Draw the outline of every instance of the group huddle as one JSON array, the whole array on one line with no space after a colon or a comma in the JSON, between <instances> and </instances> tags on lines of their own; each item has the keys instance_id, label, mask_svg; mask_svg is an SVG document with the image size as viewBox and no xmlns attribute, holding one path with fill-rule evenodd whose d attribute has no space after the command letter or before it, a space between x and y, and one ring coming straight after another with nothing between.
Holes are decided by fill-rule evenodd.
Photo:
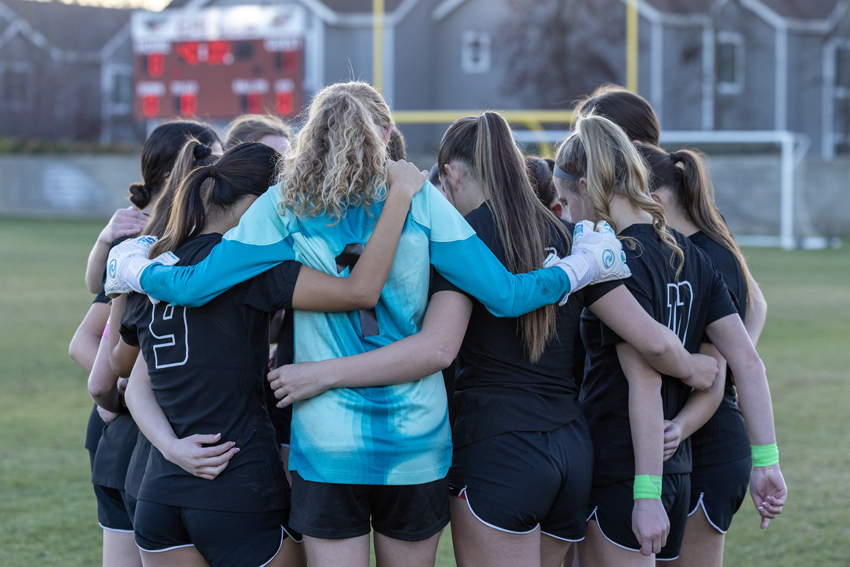
<instances>
[{"instance_id":1,"label":"group huddle","mask_svg":"<svg viewBox=\"0 0 850 567\"><path fill-rule=\"evenodd\" d=\"M439 538L451 519L452 542L458 566L642 566L661 561L708 567L722 565L724 536L749 487L764 528L782 511L787 491L780 471L767 378L755 347L765 323L765 302L719 212L699 154L685 150L670 154L658 148L659 122L645 99L609 85L578 103L573 132L548 160L523 156L506 121L495 111L456 120L444 134L431 173L404 161L403 142L381 95L364 82L332 84L316 94L297 137L272 117L246 116L234 121L223 144L212 128L194 121L169 121L152 130L142 152L143 183L130 187L134 208L117 211L88 258L87 285L99 294L71 343L71 356L90 372L89 390L95 401L87 436L106 566L368 566L372 532L377 566L433 567Z\"/></svg>"}]
</instances>

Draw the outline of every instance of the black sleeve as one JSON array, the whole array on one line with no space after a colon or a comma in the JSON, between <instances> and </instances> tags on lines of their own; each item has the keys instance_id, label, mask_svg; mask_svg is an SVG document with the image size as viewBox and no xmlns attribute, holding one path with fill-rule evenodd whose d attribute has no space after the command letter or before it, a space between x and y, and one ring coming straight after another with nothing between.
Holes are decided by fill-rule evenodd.
<instances>
[{"instance_id":1,"label":"black sleeve","mask_svg":"<svg viewBox=\"0 0 850 567\"><path fill-rule=\"evenodd\" d=\"M711 273L713 280L711 287L711 294L706 321L706 326L718 320L731 314L738 314L738 311L726 286L721 275L716 270L712 269Z\"/></svg>"},{"instance_id":2,"label":"black sleeve","mask_svg":"<svg viewBox=\"0 0 850 567\"><path fill-rule=\"evenodd\" d=\"M429 298L439 291L451 291L463 294L473 300L476 300L473 296L455 286L443 277L437 270L432 267L431 270L431 284L429 294Z\"/></svg>"},{"instance_id":3,"label":"black sleeve","mask_svg":"<svg viewBox=\"0 0 850 567\"><path fill-rule=\"evenodd\" d=\"M294 289L301 266L301 262L287 261L249 280L244 299L245 304L260 311L272 313L282 309L291 309Z\"/></svg>"},{"instance_id":4,"label":"black sleeve","mask_svg":"<svg viewBox=\"0 0 850 567\"><path fill-rule=\"evenodd\" d=\"M148 300L146 296L134 293L130 293L127 298L127 303L121 319L119 332L123 341L130 346L139 347L138 329L139 321L143 314Z\"/></svg>"}]
</instances>

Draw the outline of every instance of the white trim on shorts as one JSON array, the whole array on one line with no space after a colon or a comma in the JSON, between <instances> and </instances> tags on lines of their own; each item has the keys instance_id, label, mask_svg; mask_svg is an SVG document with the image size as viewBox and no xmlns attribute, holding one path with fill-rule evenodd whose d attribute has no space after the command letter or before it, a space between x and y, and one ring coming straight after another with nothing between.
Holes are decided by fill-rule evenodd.
<instances>
[{"instance_id":1,"label":"white trim on shorts","mask_svg":"<svg viewBox=\"0 0 850 567\"><path fill-rule=\"evenodd\" d=\"M583 541L586 538L584 537L574 540L573 539L563 538L546 532L541 529L541 534L545 535L552 538L562 541L568 542L575 543Z\"/></svg>"},{"instance_id":2,"label":"white trim on shorts","mask_svg":"<svg viewBox=\"0 0 850 567\"><path fill-rule=\"evenodd\" d=\"M110 528L106 527L102 524L98 522L98 525L104 530L117 533L134 533L134 530L126 530Z\"/></svg>"},{"instance_id":3,"label":"white trim on shorts","mask_svg":"<svg viewBox=\"0 0 850 567\"><path fill-rule=\"evenodd\" d=\"M710 518L707 510L704 503L704 492L701 492L697 503L693 510L689 512L688 517L690 517L695 514L697 510L701 507L709 524L721 534L725 535L727 532L721 529L715 524L714 524Z\"/></svg>"},{"instance_id":4,"label":"white trim on shorts","mask_svg":"<svg viewBox=\"0 0 850 567\"><path fill-rule=\"evenodd\" d=\"M148 550L143 548L137 543L137 547L142 551L149 553L158 553L170 551L182 548L195 547L195 544L187 544L175 546L159 550Z\"/></svg>"},{"instance_id":5,"label":"white trim on shorts","mask_svg":"<svg viewBox=\"0 0 850 567\"><path fill-rule=\"evenodd\" d=\"M462 488L457 497L462 499L466 502L469 509L472 514L478 521L487 526L498 531L518 535L525 535L531 533L539 527L539 524L530 530L525 532L512 531L496 526L485 521L476 514L472 508L471 504L466 495L467 491L467 487Z\"/></svg>"},{"instance_id":6,"label":"white trim on shorts","mask_svg":"<svg viewBox=\"0 0 850 567\"><path fill-rule=\"evenodd\" d=\"M302 535L300 540L295 538L282 524L281 526L286 535L296 543L299 544L303 543L303 535Z\"/></svg>"},{"instance_id":7,"label":"white trim on shorts","mask_svg":"<svg viewBox=\"0 0 850 567\"><path fill-rule=\"evenodd\" d=\"M282 524L281 527L281 538L278 550L274 553L270 559L258 567L265 567L275 559L280 552L282 548L285 539L288 534Z\"/></svg>"},{"instance_id":8,"label":"white trim on shorts","mask_svg":"<svg viewBox=\"0 0 850 567\"><path fill-rule=\"evenodd\" d=\"M612 544L622 549L633 552L640 553L639 549L635 549L629 548L615 542L606 535L602 529L599 522L597 510L598 510L598 506L593 509L593 510L587 519L588 523L594 516L597 516L595 520L598 528L603 537ZM661 559L656 556L655 559L657 561L673 561L679 558L678 554L675 558Z\"/></svg>"}]
</instances>

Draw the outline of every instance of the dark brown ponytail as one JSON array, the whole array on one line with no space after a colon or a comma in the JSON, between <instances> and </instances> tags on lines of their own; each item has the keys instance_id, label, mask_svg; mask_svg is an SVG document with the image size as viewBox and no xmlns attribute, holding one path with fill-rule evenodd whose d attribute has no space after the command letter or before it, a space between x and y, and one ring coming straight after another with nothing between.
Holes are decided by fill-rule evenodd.
<instances>
[{"instance_id":1,"label":"dark brown ponytail","mask_svg":"<svg viewBox=\"0 0 850 567\"><path fill-rule=\"evenodd\" d=\"M162 238L151 247L149 257L153 258L165 252L176 250L191 237L204 231L208 215L226 211L244 197L251 195L258 196L263 194L274 181L275 171L280 155L276 150L260 143L239 144L229 150L215 163L194 169L177 188L170 216Z\"/></svg>"},{"instance_id":2,"label":"dark brown ponytail","mask_svg":"<svg viewBox=\"0 0 850 567\"><path fill-rule=\"evenodd\" d=\"M652 171L652 192L661 189L670 191L676 204L698 228L710 238L728 250L734 255L745 278L747 287L748 302L752 300L747 268L744 256L716 207L713 186L703 166L703 155L697 152L684 149L670 154L654 146L641 146L639 150Z\"/></svg>"},{"instance_id":3,"label":"dark brown ponytail","mask_svg":"<svg viewBox=\"0 0 850 567\"><path fill-rule=\"evenodd\" d=\"M565 226L537 197L531 185L524 158L515 143L509 125L502 116L494 112L486 112L478 117L461 118L453 123L444 135L438 153L439 171L445 171L445 165L453 161L462 163L484 188L486 202L495 219L498 236L504 250L505 267L513 273L523 273L541 268L546 256L546 248L552 245L553 233L558 233L562 241L569 244L571 240ZM519 320L528 360L535 363L542 355L547 341L556 336L556 306L549 305L522 316Z\"/></svg>"}]
</instances>

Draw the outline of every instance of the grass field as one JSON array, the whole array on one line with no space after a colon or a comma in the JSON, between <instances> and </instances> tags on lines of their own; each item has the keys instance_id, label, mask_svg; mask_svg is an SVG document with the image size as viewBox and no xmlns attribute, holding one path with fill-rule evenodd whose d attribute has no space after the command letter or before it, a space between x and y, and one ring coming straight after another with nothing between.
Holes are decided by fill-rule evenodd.
<instances>
[{"instance_id":1,"label":"grass field","mask_svg":"<svg viewBox=\"0 0 850 567\"><path fill-rule=\"evenodd\" d=\"M0 219L0 516L0 566L9 567L40 565L99 566L101 532L96 523L96 505L89 481L89 460L83 446L85 425L91 405L85 386L86 375L67 357L68 342L91 301L83 283L84 264L89 249L102 225L93 223L8 220ZM850 247L839 250L788 253L775 250L746 250L752 271L761 284L769 304L768 324L759 346L771 383L783 469L790 493L784 515L764 533L759 532L757 516L749 501L738 515L727 538L726 565L792 567L850 564L850 411ZM443 538L437 564L441 566L454 565L448 535Z\"/></svg>"}]
</instances>

